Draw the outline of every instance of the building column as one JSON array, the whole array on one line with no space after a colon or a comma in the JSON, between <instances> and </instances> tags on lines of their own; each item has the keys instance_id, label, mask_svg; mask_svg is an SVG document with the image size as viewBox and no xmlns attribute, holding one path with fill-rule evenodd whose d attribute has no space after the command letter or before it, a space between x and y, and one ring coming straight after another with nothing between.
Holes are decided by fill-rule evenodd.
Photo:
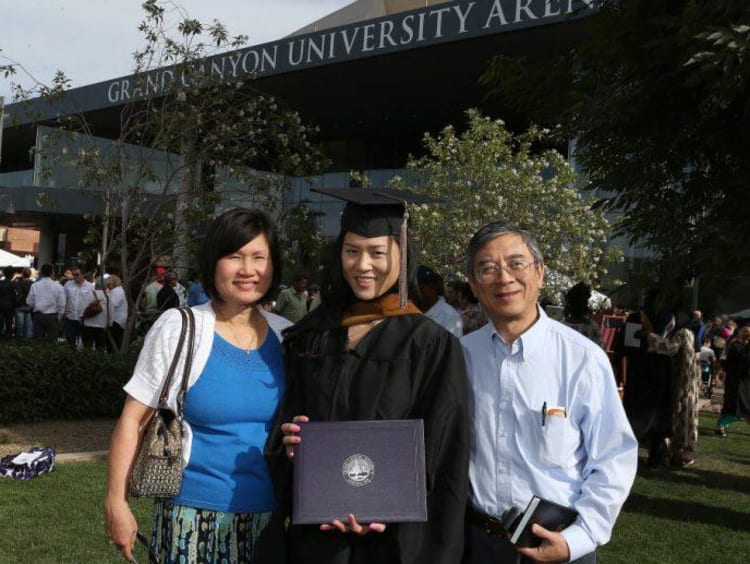
<instances>
[{"instance_id":1,"label":"building column","mask_svg":"<svg viewBox=\"0 0 750 564\"><path fill-rule=\"evenodd\" d=\"M56 257L57 247L57 232L53 227L52 222L43 220L39 221L38 228L40 233L37 266L47 263L53 264Z\"/></svg>"}]
</instances>

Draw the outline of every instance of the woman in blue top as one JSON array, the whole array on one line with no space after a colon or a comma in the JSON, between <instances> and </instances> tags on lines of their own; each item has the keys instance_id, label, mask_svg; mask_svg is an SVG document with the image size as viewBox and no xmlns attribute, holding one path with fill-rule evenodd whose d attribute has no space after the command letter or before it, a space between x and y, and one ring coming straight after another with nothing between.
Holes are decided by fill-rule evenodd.
<instances>
[{"instance_id":1,"label":"woman in blue top","mask_svg":"<svg viewBox=\"0 0 750 564\"><path fill-rule=\"evenodd\" d=\"M279 334L290 322L257 306L276 290L280 277L280 251L271 220L262 212L238 208L224 213L211 224L204 241L200 261L202 283L212 301L193 308L196 324L194 358L184 402L183 477L181 490L175 498L157 500L151 545L161 562L255 562L256 542L268 523L276 504L262 452L275 411L284 391L284 373ZM138 448L143 424L156 406L180 333L182 320L178 309L165 312L149 331L133 375L124 388L128 396L112 438L108 468L108 488L104 503L107 534L130 560L138 526L127 502L127 483ZM181 378L172 379L168 401L174 409Z\"/></svg>"}]
</instances>

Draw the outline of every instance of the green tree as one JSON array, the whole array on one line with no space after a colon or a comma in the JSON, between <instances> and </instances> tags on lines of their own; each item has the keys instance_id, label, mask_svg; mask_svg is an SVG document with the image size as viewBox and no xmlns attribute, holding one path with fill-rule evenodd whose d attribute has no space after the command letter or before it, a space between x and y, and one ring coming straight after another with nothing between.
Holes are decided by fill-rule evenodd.
<instances>
[{"instance_id":1,"label":"green tree","mask_svg":"<svg viewBox=\"0 0 750 564\"><path fill-rule=\"evenodd\" d=\"M70 81L62 71L58 69L49 84L45 83L29 72L27 68L21 63L2 55L2 49L0 49L0 75L7 80L11 80L10 85L10 90L12 94L12 100L5 100L6 103L25 100L31 97L38 96L43 96L48 98L59 99L66 89L69 88ZM16 82L16 78L22 74L28 86L24 86L21 82Z\"/></svg>"},{"instance_id":2,"label":"green tree","mask_svg":"<svg viewBox=\"0 0 750 564\"><path fill-rule=\"evenodd\" d=\"M313 211L307 202L302 202L290 209L285 218L284 241L284 267L287 281L296 273L303 273L310 277L310 281L319 281L320 277L319 269L321 264L323 247L325 242L320 232L317 217L323 213Z\"/></svg>"},{"instance_id":3,"label":"green tree","mask_svg":"<svg viewBox=\"0 0 750 564\"><path fill-rule=\"evenodd\" d=\"M749 3L730 0L630 0L602 2L601 10L586 18L580 43L559 58L529 59L495 58L482 82L511 106L543 124L561 124L561 134L577 140L577 158L593 186L608 193L607 208L619 212L618 230L632 241L654 250L664 270L675 283L685 282L700 272L703 279L723 275L728 271L750 273L750 250L739 234L747 230L750 214L750 198L746 198L750 167L750 96Z\"/></svg>"},{"instance_id":4,"label":"green tree","mask_svg":"<svg viewBox=\"0 0 750 564\"><path fill-rule=\"evenodd\" d=\"M145 47L134 54L134 78L130 101L121 108L119 129L113 139L96 138L94 125L80 114L59 119L57 136L51 136L41 157L50 169L65 165L75 167L81 186L102 198L102 211L88 217L92 224L88 239L92 249L97 249L104 268L120 272L129 297L132 284L140 284L157 257L166 257L171 266L183 274L195 264L194 255L200 227L218 211L238 205L260 208L280 217L287 174L301 175L317 171L323 160L308 140L312 130L303 124L297 113L253 87L251 79L227 79L206 60L219 51L234 53L248 41L244 36L232 37L220 22L204 25L166 1L150 0L143 3L145 17L139 28L145 39ZM133 331L136 307L131 307L126 336Z\"/></svg>"},{"instance_id":5,"label":"green tree","mask_svg":"<svg viewBox=\"0 0 750 564\"><path fill-rule=\"evenodd\" d=\"M468 110L466 129L460 133L452 126L445 127L436 138L428 133L424 137L426 154L420 158L411 158L407 164L408 174L391 182L393 187L409 188L437 199L443 203L412 207L415 237L423 253L423 262L449 276L464 277L464 257L469 238L483 225L492 221L512 222L531 231L539 241L549 270L553 273L547 280L547 295L554 296L571 281L587 280L596 283L606 272L605 264L618 255L606 249L609 226L602 213L581 193L582 183L563 156L554 149L535 149L543 144L549 133L533 126L523 134L515 136L507 130L503 122L483 116L476 110Z\"/></svg>"}]
</instances>

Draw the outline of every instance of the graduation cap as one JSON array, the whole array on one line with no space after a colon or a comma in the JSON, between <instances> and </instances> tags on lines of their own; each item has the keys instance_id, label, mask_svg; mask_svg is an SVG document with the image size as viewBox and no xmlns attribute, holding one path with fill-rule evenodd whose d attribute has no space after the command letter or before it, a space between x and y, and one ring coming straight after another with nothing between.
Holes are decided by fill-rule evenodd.
<instances>
[{"instance_id":1,"label":"graduation cap","mask_svg":"<svg viewBox=\"0 0 750 564\"><path fill-rule=\"evenodd\" d=\"M408 204L436 203L434 199L409 191L386 188L358 188L336 189L311 188L312 191L346 201L341 220L341 233L351 232L366 237L393 236L399 239L401 257L400 264L399 287L400 307L406 307L407 295L407 278L406 274L407 254Z\"/></svg>"}]
</instances>

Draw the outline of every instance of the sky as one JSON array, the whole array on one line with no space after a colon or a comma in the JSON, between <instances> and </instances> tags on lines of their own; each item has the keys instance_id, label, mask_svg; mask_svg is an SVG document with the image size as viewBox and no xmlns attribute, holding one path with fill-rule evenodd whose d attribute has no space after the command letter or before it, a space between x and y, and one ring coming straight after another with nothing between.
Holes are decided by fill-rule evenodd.
<instances>
[{"instance_id":1,"label":"sky","mask_svg":"<svg viewBox=\"0 0 750 564\"><path fill-rule=\"evenodd\" d=\"M137 28L144 17L141 0L0 0L1 25L0 30L0 65L19 62L37 81L48 84L59 69L71 80L70 86L74 88L130 74L133 66L132 53L145 45L145 40ZM215 19L226 26L231 35L249 35L248 45L253 45L276 40L348 4L354 0L170 0L170 5L182 7L190 17L209 24ZM0 96L5 96L8 104L11 96L11 80L29 87L33 82L22 70L10 79L0 77Z\"/></svg>"}]
</instances>

